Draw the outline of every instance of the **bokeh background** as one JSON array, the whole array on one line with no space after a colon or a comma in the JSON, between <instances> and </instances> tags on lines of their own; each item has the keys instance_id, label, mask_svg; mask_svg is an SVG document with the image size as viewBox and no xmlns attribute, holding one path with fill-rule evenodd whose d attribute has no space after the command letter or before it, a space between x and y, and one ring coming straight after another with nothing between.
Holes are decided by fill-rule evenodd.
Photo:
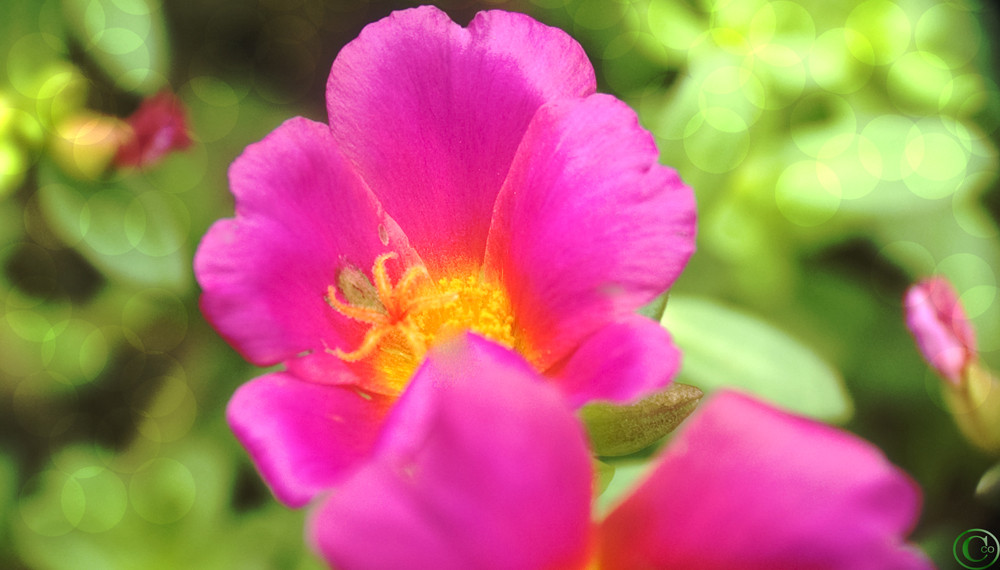
<instances>
[{"instance_id":1,"label":"bokeh background","mask_svg":"<svg viewBox=\"0 0 1000 570\"><path fill-rule=\"evenodd\" d=\"M225 170L241 150L293 115L325 121L324 84L333 58L366 24L413 3L303 0L4 0L0 18L0 449L0 569L311 569L323 567L302 541L303 513L276 505L224 423L225 403L238 385L261 372L245 364L208 326L199 313L191 260L198 241L213 220L233 215ZM952 540L969 527L1000 531L997 460L964 441L942 404L938 379L922 361L903 325L901 294L914 279L939 272L953 280L976 327L984 361L1000 367L998 132L1000 113L996 55L997 11L975 1L887 0L529 0L474 2L436 3L464 26L479 9L519 10L567 31L582 43L598 71L599 89L626 100L656 137L664 162L676 168L697 193L700 215L699 250L672 293L663 319L687 354L681 380L711 390L723 385L738 385L785 408L842 426L875 443L924 488L924 510L912 537L944 568L953 568ZM103 169L99 134L69 128L83 118L128 116L144 98L165 89L175 92L187 110L193 146L145 169ZM653 450L609 463L620 468L601 504L606 505L639 474Z\"/></svg>"}]
</instances>

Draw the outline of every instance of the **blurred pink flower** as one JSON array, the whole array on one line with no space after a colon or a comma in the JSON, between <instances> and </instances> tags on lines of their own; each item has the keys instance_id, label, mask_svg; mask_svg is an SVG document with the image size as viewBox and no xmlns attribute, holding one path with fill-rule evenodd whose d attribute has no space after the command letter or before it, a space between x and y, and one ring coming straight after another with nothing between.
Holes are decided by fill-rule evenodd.
<instances>
[{"instance_id":1,"label":"blurred pink flower","mask_svg":"<svg viewBox=\"0 0 1000 570\"><path fill-rule=\"evenodd\" d=\"M719 392L700 408L674 436L643 482L602 521L593 522L591 511L593 475L585 434L559 395L516 355L489 342L470 336L433 350L390 415L374 458L325 499L309 521L311 539L326 560L339 569L435 568L439 570L472 568L731 569L923 569L932 567L919 550L904 541L918 515L920 499L917 486L871 445L843 431L785 413L734 392Z\"/></svg>"},{"instance_id":2,"label":"blurred pink flower","mask_svg":"<svg viewBox=\"0 0 1000 570\"><path fill-rule=\"evenodd\" d=\"M979 360L974 330L961 305L951 284L943 277L933 277L914 284L906 293L904 299L907 326L913 335L924 358L946 381L943 385L942 396L957 425L968 440L983 449L994 454L1000 452L1000 383L992 371Z\"/></svg>"},{"instance_id":3,"label":"blurred pink flower","mask_svg":"<svg viewBox=\"0 0 1000 570\"><path fill-rule=\"evenodd\" d=\"M959 302L956 293L948 281L942 277L933 277L919 282L911 287L905 294L904 302L907 326L913 335L923 356L940 374L954 385L960 384L964 372L976 356L976 343L974 331Z\"/></svg>"},{"instance_id":4,"label":"blurred pink flower","mask_svg":"<svg viewBox=\"0 0 1000 570\"><path fill-rule=\"evenodd\" d=\"M115 166L148 167L157 163L172 151L188 148L192 142L189 136L185 111L179 99L171 93L164 91L143 100L138 109L125 120L131 130L129 135L117 152L114 159Z\"/></svg>"},{"instance_id":5,"label":"blurred pink flower","mask_svg":"<svg viewBox=\"0 0 1000 570\"><path fill-rule=\"evenodd\" d=\"M240 388L228 407L229 422L280 500L301 506L369 452L386 413L405 388L428 348L464 331L473 331L518 352L557 386L574 406L595 398L621 402L634 400L667 385L679 366L679 354L661 325L634 312L671 286L694 250L695 212L693 194L671 169L659 165L654 140L623 102L595 92L594 72L581 46L564 33L516 12L481 12L463 29L433 6L397 12L367 28L336 57L327 86L329 125L295 117L243 152L228 172L236 203L236 218L218 221L202 240L194 262L206 317L245 358L261 367L284 363L286 370L261 377Z\"/></svg>"}]
</instances>

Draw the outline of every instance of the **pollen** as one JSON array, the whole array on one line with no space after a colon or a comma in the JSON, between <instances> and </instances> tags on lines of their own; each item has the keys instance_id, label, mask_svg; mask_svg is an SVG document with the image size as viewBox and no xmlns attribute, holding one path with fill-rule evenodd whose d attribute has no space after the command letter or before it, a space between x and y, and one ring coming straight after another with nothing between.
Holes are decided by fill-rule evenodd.
<instances>
[{"instance_id":1,"label":"pollen","mask_svg":"<svg viewBox=\"0 0 1000 570\"><path fill-rule=\"evenodd\" d=\"M436 331L436 335L449 334L457 334L469 330L491 339L510 348L516 344L513 331L514 319L508 298L502 289L482 282L478 276L471 275L464 278L442 278L437 283L437 288L449 300L445 303L417 314L414 319L424 331Z\"/></svg>"},{"instance_id":2,"label":"pollen","mask_svg":"<svg viewBox=\"0 0 1000 570\"><path fill-rule=\"evenodd\" d=\"M349 352L338 348L327 350L346 362L359 363L367 376L372 376L370 385L379 391L394 395L400 393L429 348L442 339L468 331L473 331L510 348L517 346L513 315L509 298L501 285L486 282L477 274L443 277L434 282L423 265L409 266L393 285L385 263L399 257L394 251L377 256L372 269L373 284L358 269L344 269L338 277L338 287L328 286L326 301L339 314L368 326L359 346ZM347 302L340 301L339 295L343 295Z\"/></svg>"}]
</instances>

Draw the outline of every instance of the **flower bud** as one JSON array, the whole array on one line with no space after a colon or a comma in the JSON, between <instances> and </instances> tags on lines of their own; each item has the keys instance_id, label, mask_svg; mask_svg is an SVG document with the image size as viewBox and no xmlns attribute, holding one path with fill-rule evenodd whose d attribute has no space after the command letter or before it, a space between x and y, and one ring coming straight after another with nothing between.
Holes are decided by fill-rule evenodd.
<instances>
[{"instance_id":1,"label":"flower bud","mask_svg":"<svg viewBox=\"0 0 1000 570\"><path fill-rule=\"evenodd\" d=\"M683 420L694 411L703 395L700 389L686 384L674 383L669 388L630 405L617 405L601 402L590 403L581 409L580 415L586 426L594 453L601 456L622 456L641 450L678 427Z\"/></svg>"},{"instance_id":2,"label":"flower bud","mask_svg":"<svg viewBox=\"0 0 1000 570\"><path fill-rule=\"evenodd\" d=\"M968 440L983 449L993 453L1000 452L1000 383L978 359L974 332L953 288L947 280L941 277L935 277L919 282L907 291L904 301L907 326L913 335L924 358L946 381L942 386L944 400L957 425Z\"/></svg>"},{"instance_id":3,"label":"flower bud","mask_svg":"<svg viewBox=\"0 0 1000 570\"><path fill-rule=\"evenodd\" d=\"M119 167L146 167L154 165L171 152L189 147L191 143L188 133L185 112L179 100L170 92L162 92L144 100L140 106L126 121L131 128L131 135L118 151L114 158L115 165Z\"/></svg>"},{"instance_id":4,"label":"flower bud","mask_svg":"<svg viewBox=\"0 0 1000 570\"><path fill-rule=\"evenodd\" d=\"M907 326L913 335L923 356L943 377L957 387L960 383L964 372L975 358L976 346L974 332L958 300L954 290L947 280L941 277L933 277L920 282L908 289L904 300Z\"/></svg>"}]
</instances>

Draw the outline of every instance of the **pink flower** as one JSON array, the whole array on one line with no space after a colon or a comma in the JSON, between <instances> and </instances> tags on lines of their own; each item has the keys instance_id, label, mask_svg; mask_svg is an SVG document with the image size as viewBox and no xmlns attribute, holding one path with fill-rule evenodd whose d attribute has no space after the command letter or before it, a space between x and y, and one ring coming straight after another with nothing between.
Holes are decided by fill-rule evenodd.
<instances>
[{"instance_id":1,"label":"pink flower","mask_svg":"<svg viewBox=\"0 0 1000 570\"><path fill-rule=\"evenodd\" d=\"M945 378L957 386L961 381L964 372L976 356L976 343L974 331L959 302L956 293L944 277L933 277L917 283L907 291L904 300L907 326L913 335L924 358Z\"/></svg>"},{"instance_id":2,"label":"pink flower","mask_svg":"<svg viewBox=\"0 0 1000 570\"><path fill-rule=\"evenodd\" d=\"M172 151L188 148L191 143L188 132L185 111L179 100L169 92L162 92L144 100L136 111L125 120L131 128L131 133L126 141L118 150L114 160L116 166L148 167L154 165Z\"/></svg>"},{"instance_id":3,"label":"pink flower","mask_svg":"<svg viewBox=\"0 0 1000 570\"><path fill-rule=\"evenodd\" d=\"M658 165L655 143L625 103L595 92L594 72L581 47L564 33L517 13L482 12L464 30L435 7L397 12L367 28L336 57L327 86L329 125L295 117L246 150L229 169L237 216L213 225L194 259L205 316L246 359L262 367L283 363L287 370L263 376L240 388L229 405L229 422L279 499L298 506L329 486L369 452L386 415L430 347L469 330L518 352L557 386L574 406L595 398L628 402L665 386L679 367L679 354L661 325L634 312L670 286L694 251L694 196L671 169Z\"/></svg>"},{"instance_id":4,"label":"pink flower","mask_svg":"<svg viewBox=\"0 0 1000 570\"><path fill-rule=\"evenodd\" d=\"M718 392L677 432L644 481L602 521L592 522L591 508L593 475L585 435L563 399L517 356L489 342L471 336L432 351L387 420L387 428L374 457L325 500L310 520L309 531L316 548L336 568L452 568L753 569L931 569L926 557L904 541L919 512L919 490L873 446L845 432L782 412L735 392Z\"/></svg>"},{"instance_id":5,"label":"pink flower","mask_svg":"<svg viewBox=\"0 0 1000 570\"><path fill-rule=\"evenodd\" d=\"M904 299L907 325L914 337L923 356L945 380L942 396L957 425L970 442L991 453L1000 452L1000 382L986 365L979 361L974 330L949 282L944 277L933 277L914 284L906 293Z\"/></svg>"}]
</instances>

